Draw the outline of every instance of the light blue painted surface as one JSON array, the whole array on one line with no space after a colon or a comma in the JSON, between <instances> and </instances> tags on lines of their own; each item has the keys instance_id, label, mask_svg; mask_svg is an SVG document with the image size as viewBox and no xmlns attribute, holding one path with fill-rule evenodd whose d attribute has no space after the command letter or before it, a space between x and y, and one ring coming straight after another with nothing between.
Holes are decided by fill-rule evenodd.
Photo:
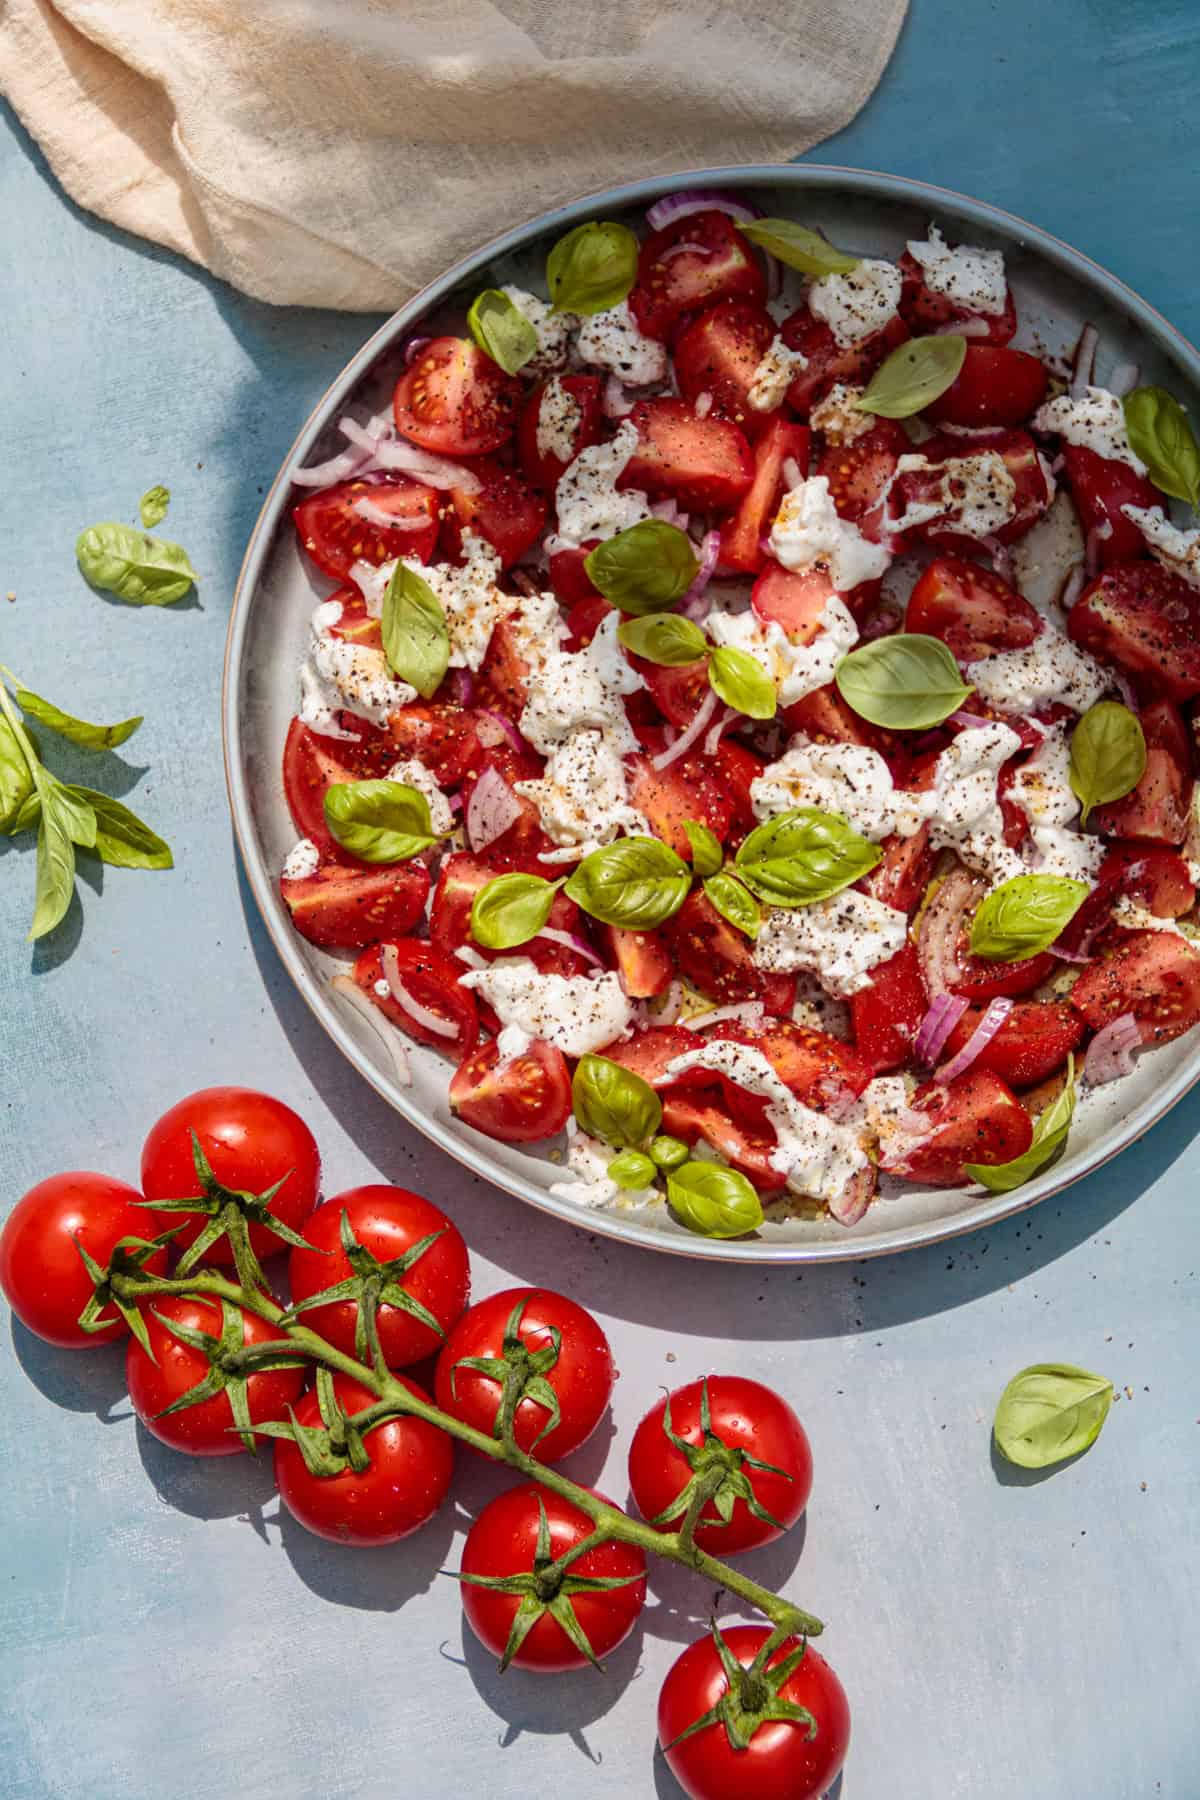
<instances>
[{"instance_id":1,"label":"light blue painted surface","mask_svg":"<svg viewBox=\"0 0 1200 1800\"><path fill-rule=\"evenodd\" d=\"M89 717L148 716L111 778L176 845L177 871L162 877L106 871L47 950L25 947L33 858L0 840L0 1168L9 1198L52 1169L84 1164L134 1178L142 1132L181 1093L224 1078L264 1085L304 1111L325 1150L328 1192L378 1173L419 1187L453 1211L472 1243L479 1294L515 1279L549 1279L591 1304L610 1327L622 1369L611 1437L580 1452L577 1473L623 1495L623 1446L656 1387L719 1366L775 1382L794 1399L814 1439L818 1478L806 1530L758 1558L763 1574L821 1613L856 1716L842 1800L1130 1800L1200 1794L1200 1730L1195 1709L1197 1548L1197 1227L1190 1145L1200 1123L1200 1094L1086 1186L989 1235L879 1265L772 1274L684 1266L591 1240L470 1181L403 1127L330 1049L288 986L246 905L234 865L220 764L216 709L228 598L260 494L310 404L370 326L368 319L272 312L82 218L55 191L16 128L0 123L3 479L0 483L0 653L33 685ZM4 1541L0 1604L0 1793L4 1800L226 1800L449 1800L465 1795L679 1796L652 1754L655 1691L678 1646L697 1634L711 1595L681 1575L654 1576L645 1626L601 1679L498 1679L460 1627L456 1592L434 1573L498 1478L464 1466L456 1512L395 1551L340 1554L281 1521L265 1470L176 1459L129 1423L119 1360L45 1352L18 1329L0 1366ZM1190 0L1131 8L1116 0L1012 0L1002 8L917 0L892 68L860 119L818 155L958 186L1046 224L1124 277L1195 339L1195 175L1178 144L1200 73L1200 15ZM1082 1461L1039 1481L997 1471L988 1455L991 1406L1010 1372L1050 1356L1108 1371L1124 1393L1098 1446ZM170 523L205 576L198 605L162 612L106 604L78 579L71 544L82 523L134 515L139 493L157 480L174 490Z\"/></svg>"}]
</instances>

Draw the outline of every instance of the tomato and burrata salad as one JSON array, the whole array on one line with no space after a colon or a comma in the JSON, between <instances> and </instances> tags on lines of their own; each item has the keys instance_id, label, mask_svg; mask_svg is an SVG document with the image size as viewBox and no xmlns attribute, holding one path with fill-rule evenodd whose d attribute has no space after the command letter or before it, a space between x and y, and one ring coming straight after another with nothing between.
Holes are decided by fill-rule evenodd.
<instances>
[{"instance_id":1,"label":"tomato and burrata salad","mask_svg":"<svg viewBox=\"0 0 1200 1800\"><path fill-rule=\"evenodd\" d=\"M1192 941L1200 843L1193 803L1193 705L1200 692L1200 534L1171 519L1170 498L1200 499L1200 452L1179 403L1126 367L1096 381L1097 333L1085 327L1069 374L1012 342L1020 325L1001 251L950 242L935 223L894 261L845 252L795 221L763 218L736 196L692 191L658 201L639 235L611 220L580 225L550 250L544 294L509 286L476 295L462 334L410 340L388 414L342 419L344 450L293 475L298 542L328 591L315 607L283 778L299 839L282 869L281 893L299 933L354 964L338 981L378 1023L447 1057L450 1107L464 1125L507 1143L546 1144L563 1169L558 1190L584 1205L669 1208L689 1228L732 1237L790 1209L860 1220L885 1176L924 1185L1018 1186L1065 1143L1078 1089L1127 1074L1139 1049L1172 1040L1200 1020L1200 952Z\"/></svg>"}]
</instances>

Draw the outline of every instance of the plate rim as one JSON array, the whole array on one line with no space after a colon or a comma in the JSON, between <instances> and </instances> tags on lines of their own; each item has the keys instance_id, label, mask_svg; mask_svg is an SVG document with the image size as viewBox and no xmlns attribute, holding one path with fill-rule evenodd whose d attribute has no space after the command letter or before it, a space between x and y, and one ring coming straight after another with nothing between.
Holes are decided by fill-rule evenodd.
<instances>
[{"instance_id":1,"label":"plate rim","mask_svg":"<svg viewBox=\"0 0 1200 1800\"><path fill-rule=\"evenodd\" d=\"M222 742L227 792L239 854L263 925L286 971L314 1017L351 1065L410 1126L469 1171L537 1209L583 1230L665 1254L703 1261L793 1265L867 1260L934 1245L995 1225L1082 1181L1141 1139L1200 1081L1200 1043L1133 1126L1114 1125L1069 1176L1046 1175L1008 1194L986 1195L948 1220L894 1227L857 1242L852 1238L807 1244L675 1236L619 1213L582 1207L494 1164L488 1152L415 1107L401 1088L373 1065L302 958L295 934L286 923L274 873L261 853L253 821L237 700L248 625L262 571L291 486L286 474L327 426L333 410L362 379L381 352L473 271L551 230L607 207L628 207L689 186L828 188L840 184L885 200L944 204L1044 255L1122 306L1200 384L1200 353L1172 323L1111 271L1050 232L1000 207L938 184L853 166L804 161L695 168L610 187L561 204L493 238L455 263L384 320L318 397L291 444L268 490L250 535L234 588L223 661L221 701Z\"/></svg>"}]
</instances>

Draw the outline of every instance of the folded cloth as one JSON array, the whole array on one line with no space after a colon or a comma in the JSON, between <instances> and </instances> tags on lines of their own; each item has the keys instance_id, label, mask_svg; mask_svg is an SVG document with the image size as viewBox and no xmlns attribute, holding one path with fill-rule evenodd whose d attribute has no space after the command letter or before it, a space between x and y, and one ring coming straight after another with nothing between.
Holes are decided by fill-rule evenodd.
<instances>
[{"instance_id":1,"label":"folded cloth","mask_svg":"<svg viewBox=\"0 0 1200 1800\"><path fill-rule=\"evenodd\" d=\"M700 165L788 159L846 125L875 86L897 38L908 0L56 0L0 0L0 86L75 202L126 229L181 253L264 301L366 311L393 308L451 263L506 227L608 184Z\"/></svg>"}]
</instances>

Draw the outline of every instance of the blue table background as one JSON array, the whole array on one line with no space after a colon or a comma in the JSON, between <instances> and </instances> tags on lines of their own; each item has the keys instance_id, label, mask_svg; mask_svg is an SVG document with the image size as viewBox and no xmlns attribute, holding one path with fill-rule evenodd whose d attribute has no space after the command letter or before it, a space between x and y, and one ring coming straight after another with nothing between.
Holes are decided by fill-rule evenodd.
<instances>
[{"instance_id":1,"label":"blue table background","mask_svg":"<svg viewBox=\"0 0 1200 1800\"><path fill-rule=\"evenodd\" d=\"M237 872L220 762L218 693L229 596L261 496L304 414L374 321L265 308L74 210L10 116L0 114L0 335L5 452L0 490L0 657L33 686L89 718L147 717L106 778L172 840L178 867L168 876L85 869L78 904L48 945L24 944L34 880L30 847L0 839L0 1159L7 1205L36 1179L65 1166L97 1167L134 1180L144 1129L183 1092L225 1079L263 1086L301 1109L322 1142L328 1192L378 1175L416 1186L453 1212L473 1247L478 1294L516 1280L546 1280L587 1301L609 1326L623 1371L609 1427L574 1459L574 1473L624 1496L624 1446L657 1386L721 1367L776 1383L794 1399L814 1439L817 1488L803 1529L757 1558L762 1571L830 1622L824 1645L847 1685L856 1717L842 1800L1139 1799L1200 1794L1195 1621L1199 1550L1195 1138L1200 1091L1141 1143L1072 1192L991 1233L884 1263L769 1274L659 1261L541 1217L468 1177L400 1123L329 1046L283 976ZM712 1594L677 1570L653 1574L644 1626L600 1677L499 1678L461 1626L456 1588L436 1573L500 1476L464 1463L454 1505L413 1542L375 1553L336 1551L280 1518L267 1467L176 1458L130 1421L119 1356L51 1353L16 1325L0 1367L4 1542L0 1606L0 1791L6 1800L357 1800L558 1794L679 1797L653 1750L654 1697L669 1662L702 1627ZM1195 170L1183 147L1200 75L1200 12L1194 2L916 0L893 63L861 116L813 158L920 176L992 200L1057 232L1126 279L1194 338L1200 335ZM1122 1396L1098 1446L1079 1462L1040 1479L995 1465L988 1437L997 1392L1026 1361L1071 1359L1111 1374ZM134 517L140 492L160 480L174 493L169 523L204 575L197 601L164 612L106 603L79 579L71 551L78 528L103 517Z\"/></svg>"}]
</instances>

